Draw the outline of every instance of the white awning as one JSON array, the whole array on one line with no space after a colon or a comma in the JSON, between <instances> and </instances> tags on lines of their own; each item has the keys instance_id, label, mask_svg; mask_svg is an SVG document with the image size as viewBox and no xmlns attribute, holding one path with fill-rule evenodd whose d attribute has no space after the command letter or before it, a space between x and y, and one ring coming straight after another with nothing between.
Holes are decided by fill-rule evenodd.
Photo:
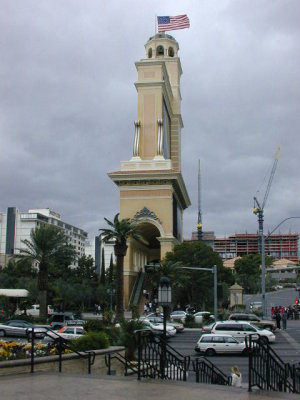
<instances>
[{"instance_id":1,"label":"white awning","mask_svg":"<svg viewBox=\"0 0 300 400\"><path fill-rule=\"evenodd\" d=\"M25 289L0 289L0 296L15 297L28 297L29 291Z\"/></svg>"}]
</instances>

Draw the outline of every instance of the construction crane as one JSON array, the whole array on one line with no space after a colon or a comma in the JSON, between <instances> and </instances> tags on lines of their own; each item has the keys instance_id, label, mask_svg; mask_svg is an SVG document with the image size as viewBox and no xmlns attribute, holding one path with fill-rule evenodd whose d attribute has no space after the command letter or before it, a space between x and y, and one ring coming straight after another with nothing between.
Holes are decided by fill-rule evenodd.
<instances>
[{"instance_id":1,"label":"construction crane","mask_svg":"<svg viewBox=\"0 0 300 400\"><path fill-rule=\"evenodd\" d=\"M261 281L262 301L262 305L263 319L266 315L266 311L265 290L265 247L264 228L263 224L264 220L264 208L266 204L269 194L272 183L275 173L277 165L280 152L280 145L277 151L269 179L263 201L261 205L260 204L256 197L254 197L254 204L253 213L258 216L259 231L260 243L261 259L262 277Z\"/></svg>"},{"instance_id":2,"label":"construction crane","mask_svg":"<svg viewBox=\"0 0 300 400\"><path fill-rule=\"evenodd\" d=\"M197 237L198 241L201 241L203 238L202 224L201 205L201 186L200 167L200 158L198 161L198 212L197 231Z\"/></svg>"}]
</instances>

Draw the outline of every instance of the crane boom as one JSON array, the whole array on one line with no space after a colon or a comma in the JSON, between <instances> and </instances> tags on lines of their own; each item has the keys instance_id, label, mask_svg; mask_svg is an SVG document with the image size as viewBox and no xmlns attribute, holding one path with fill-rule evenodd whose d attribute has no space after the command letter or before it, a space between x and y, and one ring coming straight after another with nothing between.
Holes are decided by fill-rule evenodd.
<instances>
[{"instance_id":1,"label":"crane boom","mask_svg":"<svg viewBox=\"0 0 300 400\"><path fill-rule=\"evenodd\" d=\"M264 209L265 206L267 201L270 190L274 176L276 169L280 152L280 146L279 144L277 151L273 165L270 176L269 180L265 194L262 205L262 209Z\"/></svg>"}]
</instances>

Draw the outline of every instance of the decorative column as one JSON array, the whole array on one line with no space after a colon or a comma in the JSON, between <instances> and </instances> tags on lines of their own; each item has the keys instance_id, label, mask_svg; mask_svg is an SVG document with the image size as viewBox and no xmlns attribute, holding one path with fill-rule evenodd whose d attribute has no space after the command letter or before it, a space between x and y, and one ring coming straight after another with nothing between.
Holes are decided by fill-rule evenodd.
<instances>
[{"instance_id":1,"label":"decorative column","mask_svg":"<svg viewBox=\"0 0 300 400\"><path fill-rule=\"evenodd\" d=\"M163 158L163 120L161 119L159 119L157 120L158 126L157 145L156 148L156 157Z\"/></svg>"},{"instance_id":2,"label":"decorative column","mask_svg":"<svg viewBox=\"0 0 300 400\"><path fill-rule=\"evenodd\" d=\"M134 140L133 153L133 157L136 158L140 158L140 151L139 147L140 141L140 125L141 125L139 120L135 120L137 121L134 121L135 129Z\"/></svg>"}]
</instances>

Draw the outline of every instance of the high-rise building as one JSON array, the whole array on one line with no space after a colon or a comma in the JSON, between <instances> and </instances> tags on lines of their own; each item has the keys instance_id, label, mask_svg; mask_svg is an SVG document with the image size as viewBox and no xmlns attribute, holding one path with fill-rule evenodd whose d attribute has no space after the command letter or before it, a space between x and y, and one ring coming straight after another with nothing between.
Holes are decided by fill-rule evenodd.
<instances>
[{"instance_id":1,"label":"high-rise building","mask_svg":"<svg viewBox=\"0 0 300 400\"><path fill-rule=\"evenodd\" d=\"M260 253L260 236L256 233L245 233L243 234L239 233L218 239L211 231L208 236L204 231L202 240L212 247L222 258L224 260L251 254L256 254ZM291 261L298 262L299 258L298 250L299 234L297 233L288 233L286 234L279 234L265 235L265 254L270 256L277 260L284 258ZM192 240L197 240L197 232L192 232Z\"/></svg>"},{"instance_id":2,"label":"high-rise building","mask_svg":"<svg viewBox=\"0 0 300 400\"><path fill-rule=\"evenodd\" d=\"M19 250L26 247L22 241L26 239L30 240L30 234L33 229L40 226L42 224L47 224L54 225L63 230L69 241L74 247L78 257L85 255L85 242L88 234L83 230L61 220L60 214L47 208L45 209L32 209L27 212L20 212L16 207L8 207L7 211L3 213L0 213L0 266L6 266L9 258L15 254L19 253ZM72 265L76 267L76 262Z\"/></svg>"}]
</instances>

